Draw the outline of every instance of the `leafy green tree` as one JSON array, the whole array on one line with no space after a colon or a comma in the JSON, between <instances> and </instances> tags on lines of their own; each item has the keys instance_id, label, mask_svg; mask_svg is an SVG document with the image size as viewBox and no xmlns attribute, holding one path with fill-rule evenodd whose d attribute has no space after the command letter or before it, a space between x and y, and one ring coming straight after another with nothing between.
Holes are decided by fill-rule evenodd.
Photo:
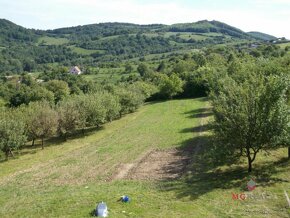
<instances>
[{"instance_id":1,"label":"leafy green tree","mask_svg":"<svg viewBox=\"0 0 290 218\"><path fill-rule=\"evenodd\" d=\"M26 141L25 128L25 124L21 118L22 117L17 115L15 110L5 109L6 110L0 109L0 150L5 154L7 161L10 155L14 156L13 153L14 150L18 150L20 146L22 146Z\"/></svg>"},{"instance_id":2,"label":"leafy green tree","mask_svg":"<svg viewBox=\"0 0 290 218\"><path fill-rule=\"evenodd\" d=\"M45 85L48 90L54 93L55 101L56 103L64 99L69 96L70 92L69 86L68 85L65 81L55 80L50 80L52 81L48 81Z\"/></svg>"},{"instance_id":3,"label":"leafy green tree","mask_svg":"<svg viewBox=\"0 0 290 218\"><path fill-rule=\"evenodd\" d=\"M173 72L178 73L176 74L180 74L186 71L190 70L187 62L185 61L181 61L181 60L173 66Z\"/></svg>"},{"instance_id":4,"label":"leafy green tree","mask_svg":"<svg viewBox=\"0 0 290 218\"><path fill-rule=\"evenodd\" d=\"M31 88L31 92L29 98L30 96L29 102L42 101L48 101L46 102L53 103L54 101L54 93L46 89L45 87L41 86L38 85Z\"/></svg>"},{"instance_id":5,"label":"leafy green tree","mask_svg":"<svg viewBox=\"0 0 290 218\"><path fill-rule=\"evenodd\" d=\"M67 100L65 100L58 103L56 108L58 115L58 133L62 136L63 136L65 140L67 140L68 134L73 132L78 128L80 124L80 120L81 116L78 110L78 109L77 105L75 101L71 99Z\"/></svg>"},{"instance_id":6,"label":"leafy green tree","mask_svg":"<svg viewBox=\"0 0 290 218\"><path fill-rule=\"evenodd\" d=\"M196 63L199 67L205 66L207 62L206 57L205 58L204 54L200 53L194 53L193 58Z\"/></svg>"},{"instance_id":7,"label":"leafy green tree","mask_svg":"<svg viewBox=\"0 0 290 218\"><path fill-rule=\"evenodd\" d=\"M162 97L171 99L175 96L183 91L183 81L175 74L170 75L169 77L166 75L162 74L160 78L159 84L160 94Z\"/></svg>"},{"instance_id":8,"label":"leafy green tree","mask_svg":"<svg viewBox=\"0 0 290 218\"><path fill-rule=\"evenodd\" d=\"M212 68L204 66L205 67L200 67L196 70L192 72L183 73L182 78L185 81L184 90L182 94L183 97L198 97L207 96L207 95L209 91L209 87L211 83L216 83L216 80L212 77L215 77L214 73Z\"/></svg>"},{"instance_id":9,"label":"leafy green tree","mask_svg":"<svg viewBox=\"0 0 290 218\"><path fill-rule=\"evenodd\" d=\"M255 72L244 71L241 76L236 78L242 78L244 79L235 80L229 77L221 81L219 89L211 93L211 100L215 119L213 127L216 138L221 150L226 152L229 156L246 156L248 161L248 172L252 172L252 164L256 158L258 152L262 150L266 150L287 144L289 145L289 131L287 126L289 122L289 115L285 95L286 91L289 86L289 79L272 75L266 76L261 74L257 68Z\"/></svg>"},{"instance_id":10,"label":"leafy green tree","mask_svg":"<svg viewBox=\"0 0 290 218\"><path fill-rule=\"evenodd\" d=\"M32 140L32 145L34 145L34 143L35 139L40 138L41 140L41 145L43 150L44 148L44 138L46 138L54 135L56 132L58 125L58 116L55 110L51 107L49 102L39 101L41 102L36 102L30 103L25 112L27 117L26 120L27 129L28 135Z\"/></svg>"},{"instance_id":11,"label":"leafy green tree","mask_svg":"<svg viewBox=\"0 0 290 218\"><path fill-rule=\"evenodd\" d=\"M21 83L27 85L28 86L32 86L36 84L35 80L32 78L33 77L28 74L24 74L26 75L23 75L21 79Z\"/></svg>"},{"instance_id":12,"label":"leafy green tree","mask_svg":"<svg viewBox=\"0 0 290 218\"><path fill-rule=\"evenodd\" d=\"M36 64L34 60L28 59L24 59L23 62L23 70L26 71L31 72L36 68Z\"/></svg>"},{"instance_id":13,"label":"leafy green tree","mask_svg":"<svg viewBox=\"0 0 290 218\"><path fill-rule=\"evenodd\" d=\"M87 112L87 125L91 127L97 126L98 128L101 124L105 123L106 119L107 108L101 103L103 103L103 99L102 94L97 92L97 93L91 95L87 95L85 101L85 109Z\"/></svg>"},{"instance_id":14,"label":"leafy green tree","mask_svg":"<svg viewBox=\"0 0 290 218\"><path fill-rule=\"evenodd\" d=\"M30 100L31 92L31 88L25 85L20 85L17 90L13 93L9 100L9 106L12 107L16 107L21 105L22 104L29 104Z\"/></svg>"},{"instance_id":15,"label":"leafy green tree","mask_svg":"<svg viewBox=\"0 0 290 218\"><path fill-rule=\"evenodd\" d=\"M148 66L144 63L142 63L138 65L137 70L140 75L140 76L145 77L149 75L150 74L150 70Z\"/></svg>"},{"instance_id":16,"label":"leafy green tree","mask_svg":"<svg viewBox=\"0 0 290 218\"><path fill-rule=\"evenodd\" d=\"M129 74L130 73L134 70L134 69L131 64L127 63L125 66L125 73Z\"/></svg>"},{"instance_id":17,"label":"leafy green tree","mask_svg":"<svg viewBox=\"0 0 290 218\"><path fill-rule=\"evenodd\" d=\"M126 87L131 91L140 95L140 99L143 99L143 101L149 98L153 95L158 92L158 87L151 83L143 81L137 81L130 85Z\"/></svg>"},{"instance_id":18,"label":"leafy green tree","mask_svg":"<svg viewBox=\"0 0 290 218\"><path fill-rule=\"evenodd\" d=\"M134 112L135 111L141 106L144 101L145 97L139 93L134 92L123 86L120 86L114 89L114 93L117 97L118 96L120 104L121 104L121 109L120 113L121 115Z\"/></svg>"},{"instance_id":19,"label":"leafy green tree","mask_svg":"<svg viewBox=\"0 0 290 218\"><path fill-rule=\"evenodd\" d=\"M164 72L164 71L166 67L166 65L164 61L163 61L158 65L157 70L157 72Z\"/></svg>"},{"instance_id":20,"label":"leafy green tree","mask_svg":"<svg viewBox=\"0 0 290 218\"><path fill-rule=\"evenodd\" d=\"M21 85L23 84L19 85L17 90L15 90L9 100L9 105L12 107L16 107L21 105L24 104L28 105L30 102L39 101L46 101L53 102L54 100L54 96L53 92L50 91L43 87L38 85L34 85L33 87L30 87L26 85Z\"/></svg>"},{"instance_id":21,"label":"leafy green tree","mask_svg":"<svg viewBox=\"0 0 290 218\"><path fill-rule=\"evenodd\" d=\"M108 122L110 122L120 117L121 105L118 97L110 93L106 92L104 92L100 97L102 100L102 104L104 108L105 106L106 111L106 115L105 120Z\"/></svg>"}]
</instances>

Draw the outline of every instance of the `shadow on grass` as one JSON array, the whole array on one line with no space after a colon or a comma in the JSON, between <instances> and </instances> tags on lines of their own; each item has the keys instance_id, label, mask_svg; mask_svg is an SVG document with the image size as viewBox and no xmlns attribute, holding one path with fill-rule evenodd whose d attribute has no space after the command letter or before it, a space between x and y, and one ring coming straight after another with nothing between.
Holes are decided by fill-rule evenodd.
<instances>
[{"instance_id":1,"label":"shadow on grass","mask_svg":"<svg viewBox=\"0 0 290 218\"><path fill-rule=\"evenodd\" d=\"M190 114L189 115L201 114L206 112L210 112L211 111L210 108L199 108L197 109L192 110L182 113L184 114L188 114L186 115Z\"/></svg>"},{"instance_id":2,"label":"shadow on grass","mask_svg":"<svg viewBox=\"0 0 290 218\"><path fill-rule=\"evenodd\" d=\"M171 101L188 100L192 100L200 102L207 102L208 100L208 98L206 97L199 97L195 98L191 97L185 98L187 97L183 97L179 98L167 99L158 98L154 98L148 99L145 101L145 105L153 105L160 104Z\"/></svg>"},{"instance_id":3,"label":"shadow on grass","mask_svg":"<svg viewBox=\"0 0 290 218\"><path fill-rule=\"evenodd\" d=\"M184 114L188 115L187 118L205 118L213 115L212 110L211 112L211 108L198 108L200 109L196 109L189 111L185 112Z\"/></svg>"},{"instance_id":4,"label":"shadow on grass","mask_svg":"<svg viewBox=\"0 0 290 218\"><path fill-rule=\"evenodd\" d=\"M265 161L261 164L253 163L253 173L247 173L247 165L240 161L246 159L231 155L226 151L215 145L213 136L209 134L196 134L197 136L183 142L179 149L178 155L188 158L188 164L183 171L183 175L180 175L177 179L173 180L163 179L160 184L160 191L166 191L175 192L177 198L181 198L188 197L193 200L201 197L202 196L215 190L222 190L226 191L231 189L235 189L241 192L247 191L247 182L252 178L254 178L258 186L264 187L279 183L290 182L287 180L279 178L276 175L287 171L286 165L290 162L286 159L282 159L275 162L270 160ZM188 117L186 118L204 118L212 115L211 108L200 108L183 113ZM208 132L211 128L211 124L207 124L191 128L186 128L180 131L182 133L186 133L190 132L197 133ZM174 170L174 165L181 164L177 160L176 163L171 163L172 166L166 166L165 170L171 170L170 167Z\"/></svg>"},{"instance_id":5,"label":"shadow on grass","mask_svg":"<svg viewBox=\"0 0 290 218\"><path fill-rule=\"evenodd\" d=\"M226 195L232 193L227 193L228 190L233 188L242 192L247 191L247 182L253 177L260 187L265 187L273 185L273 184L290 182L286 179L278 178L274 175L288 171L286 167L290 162L285 158L275 161L268 160L262 164L254 164L253 172L249 174L247 171L247 167L245 163L241 163L239 158L228 158L228 156L224 156L218 152L217 147L213 146L213 138L209 135L203 135L184 141L179 150L179 155L190 157L188 166L183 171L183 176L180 176L179 179L171 180L165 179L160 182L160 191L166 191L175 192L177 198L181 198L188 197L192 200L200 198L202 196L215 190L224 190ZM175 164L177 165L181 163L180 162Z\"/></svg>"},{"instance_id":6,"label":"shadow on grass","mask_svg":"<svg viewBox=\"0 0 290 218\"><path fill-rule=\"evenodd\" d=\"M44 141L44 149L47 147L52 147L57 146L67 141L76 139L81 138L82 138L85 136L89 136L96 133L96 132L104 129L104 127L102 126L100 127L96 127L88 128L83 130L79 129L72 133L70 133L67 135L67 139L65 141L65 138L61 136L57 136L49 138ZM34 150L41 149L41 142L40 140L36 140L34 146L28 145L22 147L22 149L29 150ZM27 151L22 151L21 154L30 153Z\"/></svg>"},{"instance_id":7,"label":"shadow on grass","mask_svg":"<svg viewBox=\"0 0 290 218\"><path fill-rule=\"evenodd\" d=\"M89 216L93 217L97 217L96 214L96 209L93 209L89 214Z\"/></svg>"},{"instance_id":8,"label":"shadow on grass","mask_svg":"<svg viewBox=\"0 0 290 218\"><path fill-rule=\"evenodd\" d=\"M193 127L189 128L186 128L180 131L180 133L191 133L189 132L194 133L198 133L205 132L211 130L211 128L210 124L205 124L207 125Z\"/></svg>"},{"instance_id":9,"label":"shadow on grass","mask_svg":"<svg viewBox=\"0 0 290 218\"><path fill-rule=\"evenodd\" d=\"M22 156L38 153L36 152L42 149L40 138L39 140L35 140L35 144L32 146L31 144L27 144L21 147L18 151L14 153L14 157L9 157L9 159L16 159ZM104 129L104 127L100 126L102 127L94 127L88 128L83 131L84 130L78 130L73 133L68 134L67 139L67 141L76 139L81 138L85 136L89 136L96 133L96 132ZM55 137L52 137L45 140L44 141L44 149L48 147L54 147L59 145L65 142L66 141L63 137L59 136ZM6 158L1 158L0 156L0 163L7 162Z\"/></svg>"}]
</instances>

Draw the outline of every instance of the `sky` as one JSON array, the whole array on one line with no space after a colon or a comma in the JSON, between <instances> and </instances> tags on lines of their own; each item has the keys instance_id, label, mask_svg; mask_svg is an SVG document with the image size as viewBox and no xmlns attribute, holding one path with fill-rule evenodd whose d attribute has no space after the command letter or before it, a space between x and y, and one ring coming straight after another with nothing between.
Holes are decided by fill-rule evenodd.
<instances>
[{"instance_id":1,"label":"sky","mask_svg":"<svg viewBox=\"0 0 290 218\"><path fill-rule=\"evenodd\" d=\"M17 24L27 28L44 29L50 29L105 22L126 22L140 24L166 24L195 22L201 20L217 20L236 27L244 31L258 31L270 34L279 37L285 37L290 39L290 0L0 0L0 18L7 19Z\"/></svg>"}]
</instances>

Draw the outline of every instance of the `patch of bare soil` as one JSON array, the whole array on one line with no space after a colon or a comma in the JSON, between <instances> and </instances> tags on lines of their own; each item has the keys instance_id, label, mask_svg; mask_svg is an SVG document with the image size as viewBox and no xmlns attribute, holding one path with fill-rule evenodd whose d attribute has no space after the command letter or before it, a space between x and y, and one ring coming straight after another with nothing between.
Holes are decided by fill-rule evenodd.
<instances>
[{"instance_id":1,"label":"patch of bare soil","mask_svg":"<svg viewBox=\"0 0 290 218\"><path fill-rule=\"evenodd\" d=\"M130 164L121 164L118 169L118 173L112 178L115 180L122 179L126 177L129 171L133 168L134 164L132 163Z\"/></svg>"},{"instance_id":2,"label":"patch of bare soil","mask_svg":"<svg viewBox=\"0 0 290 218\"><path fill-rule=\"evenodd\" d=\"M133 167L128 173L126 177L127 179L140 180L165 180L176 179L180 177L185 171L190 161L190 156L183 151L175 149L170 149L166 150L155 150L153 151Z\"/></svg>"}]
</instances>

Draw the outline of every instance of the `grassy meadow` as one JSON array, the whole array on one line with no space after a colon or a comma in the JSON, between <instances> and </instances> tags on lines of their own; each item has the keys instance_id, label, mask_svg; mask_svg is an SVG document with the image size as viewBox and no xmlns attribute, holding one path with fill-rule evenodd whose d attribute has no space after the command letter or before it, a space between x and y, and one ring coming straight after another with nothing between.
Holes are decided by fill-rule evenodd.
<instances>
[{"instance_id":1,"label":"grassy meadow","mask_svg":"<svg viewBox=\"0 0 290 218\"><path fill-rule=\"evenodd\" d=\"M254 164L254 171L250 177L247 173L246 164L243 160L238 164L227 166L225 157L221 157L218 162L206 154L211 150L210 135L208 123L212 115L207 100L204 98L148 103L136 112L120 119L107 124L98 130L87 132L85 137L72 136L66 143L57 139L47 141L45 149L41 150L40 146L24 148L16 159L0 162L0 217L91 217L97 202L104 201L109 205L109 217L244 217L289 217L290 213L283 191L287 190L290 195L290 166L286 159L286 149L280 149L273 151L270 155L260 154ZM132 180L126 179L114 180L110 179L117 173L119 164L133 163L149 151L155 149L165 150L175 148L181 151L190 149L195 151L192 155L192 159L184 176L175 180ZM251 193L245 190L248 180L253 177L257 181L257 188ZM232 193L248 193L252 196L244 200L233 200ZM133 199L130 203L122 203L117 201L121 196L127 194Z\"/></svg>"},{"instance_id":2,"label":"grassy meadow","mask_svg":"<svg viewBox=\"0 0 290 218\"><path fill-rule=\"evenodd\" d=\"M38 44L49 45L61 45L69 43L69 40L66 38L55 37L43 36L44 37L40 37L38 40Z\"/></svg>"},{"instance_id":3,"label":"grassy meadow","mask_svg":"<svg viewBox=\"0 0 290 218\"><path fill-rule=\"evenodd\" d=\"M290 42L288 42L286 43L277 44L283 49L284 49L288 46L290 46Z\"/></svg>"}]
</instances>

